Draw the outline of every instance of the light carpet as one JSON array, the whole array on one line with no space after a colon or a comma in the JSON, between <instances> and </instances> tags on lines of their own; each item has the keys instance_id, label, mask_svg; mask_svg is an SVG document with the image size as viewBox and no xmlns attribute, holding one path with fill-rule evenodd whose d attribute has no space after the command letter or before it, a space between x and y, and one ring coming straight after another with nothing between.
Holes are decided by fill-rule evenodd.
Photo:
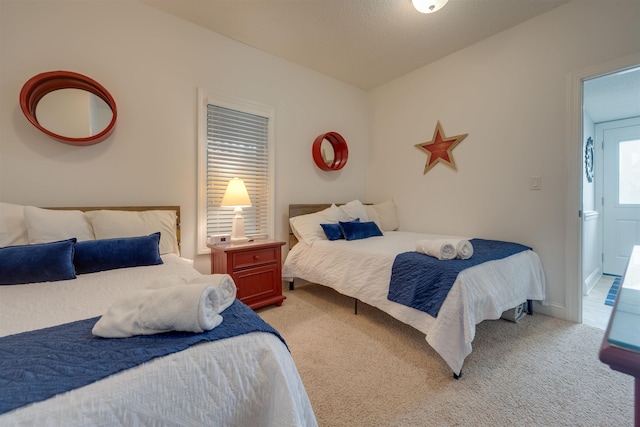
<instances>
[{"instance_id":1,"label":"light carpet","mask_svg":"<svg viewBox=\"0 0 640 427\"><path fill-rule=\"evenodd\" d=\"M612 370L597 358L604 331L589 326L571 323L539 314L527 316L518 323L501 320L483 322L478 326L472 354L465 360L461 379L455 381L449 368L429 346L420 332L363 303L358 303L358 315L354 315L353 300L325 287L307 284L283 292L287 298L281 307L268 307L257 311L263 318L282 333L289 346L311 401L320 426L507 426L516 425L539 426L633 426L633 378Z\"/></svg>"}]
</instances>

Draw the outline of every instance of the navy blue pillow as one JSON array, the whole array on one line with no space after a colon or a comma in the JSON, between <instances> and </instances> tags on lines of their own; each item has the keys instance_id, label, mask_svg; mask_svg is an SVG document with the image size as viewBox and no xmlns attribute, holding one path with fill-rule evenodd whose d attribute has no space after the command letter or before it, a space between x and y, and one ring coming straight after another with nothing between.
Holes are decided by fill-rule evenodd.
<instances>
[{"instance_id":1,"label":"navy blue pillow","mask_svg":"<svg viewBox=\"0 0 640 427\"><path fill-rule=\"evenodd\" d=\"M339 224L343 234L348 241L353 240L363 239L376 236L382 236L383 234L377 225L373 222L339 222Z\"/></svg>"},{"instance_id":2,"label":"navy blue pillow","mask_svg":"<svg viewBox=\"0 0 640 427\"><path fill-rule=\"evenodd\" d=\"M0 285L7 285L75 279L76 275L73 263L75 238L49 243L12 246L0 248Z\"/></svg>"},{"instance_id":3,"label":"navy blue pillow","mask_svg":"<svg viewBox=\"0 0 640 427\"><path fill-rule=\"evenodd\" d=\"M160 231L146 236L83 241L76 243L74 261L76 274L90 273L121 268L162 264L159 251Z\"/></svg>"},{"instance_id":4,"label":"navy blue pillow","mask_svg":"<svg viewBox=\"0 0 640 427\"><path fill-rule=\"evenodd\" d=\"M320 224L328 240L333 241L333 240L344 239L344 236L339 224L335 223L331 223L329 224ZM349 222L360 222L359 217Z\"/></svg>"}]
</instances>

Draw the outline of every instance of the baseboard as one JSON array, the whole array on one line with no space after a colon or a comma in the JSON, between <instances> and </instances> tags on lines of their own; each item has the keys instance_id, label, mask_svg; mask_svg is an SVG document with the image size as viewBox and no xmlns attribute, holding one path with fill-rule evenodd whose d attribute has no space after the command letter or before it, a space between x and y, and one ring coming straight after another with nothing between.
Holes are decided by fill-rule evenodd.
<instances>
[{"instance_id":1,"label":"baseboard","mask_svg":"<svg viewBox=\"0 0 640 427\"><path fill-rule=\"evenodd\" d=\"M592 272L584 281L583 286L583 296L587 296L592 290L597 283L601 276L602 276L600 272L600 266L597 266Z\"/></svg>"},{"instance_id":2,"label":"baseboard","mask_svg":"<svg viewBox=\"0 0 640 427\"><path fill-rule=\"evenodd\" d=\"M534 308L533 306L534 315L537 313L564 320L576 323L579 321L570 317L567 310L566 306L563 306L556 303L549 303L549 305L545 306L541 304L537 301L534 301Z\"/></svg>"}]
</instances>

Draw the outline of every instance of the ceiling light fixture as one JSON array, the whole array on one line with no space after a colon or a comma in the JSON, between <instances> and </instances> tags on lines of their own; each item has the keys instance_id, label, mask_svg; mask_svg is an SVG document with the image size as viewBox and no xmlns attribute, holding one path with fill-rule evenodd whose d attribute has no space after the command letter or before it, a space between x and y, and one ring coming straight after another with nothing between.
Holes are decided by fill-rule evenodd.
<instances>
[{"instance_id":1,"label":"ceiling light fixture","mask_svg":"<svg viewBox=\"0 0 640 427\"><path fill-rule=\"evenodd\" d=\"M422 13L432 13L437 11L441 9L449 0L412 0L413 5L415 9Z\"/></svg>"}]
</instances>

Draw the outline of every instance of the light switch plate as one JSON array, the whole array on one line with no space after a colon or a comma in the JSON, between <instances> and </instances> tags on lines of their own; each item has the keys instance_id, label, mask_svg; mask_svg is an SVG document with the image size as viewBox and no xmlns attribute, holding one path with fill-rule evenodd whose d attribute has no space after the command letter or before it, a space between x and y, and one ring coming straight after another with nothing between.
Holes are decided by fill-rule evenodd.
<instances>
[{"instance_id":1,"label":"light switch plate","mask_svg":"<svg viewBox=\"0 0 640 427\"><path fill-rule=\"evenodd\" d=\"M535 177L531 177L531 181L530 188L532 190L541 190L541 177L537 176L533 176Z\"/></svg>"}]
</instances>

